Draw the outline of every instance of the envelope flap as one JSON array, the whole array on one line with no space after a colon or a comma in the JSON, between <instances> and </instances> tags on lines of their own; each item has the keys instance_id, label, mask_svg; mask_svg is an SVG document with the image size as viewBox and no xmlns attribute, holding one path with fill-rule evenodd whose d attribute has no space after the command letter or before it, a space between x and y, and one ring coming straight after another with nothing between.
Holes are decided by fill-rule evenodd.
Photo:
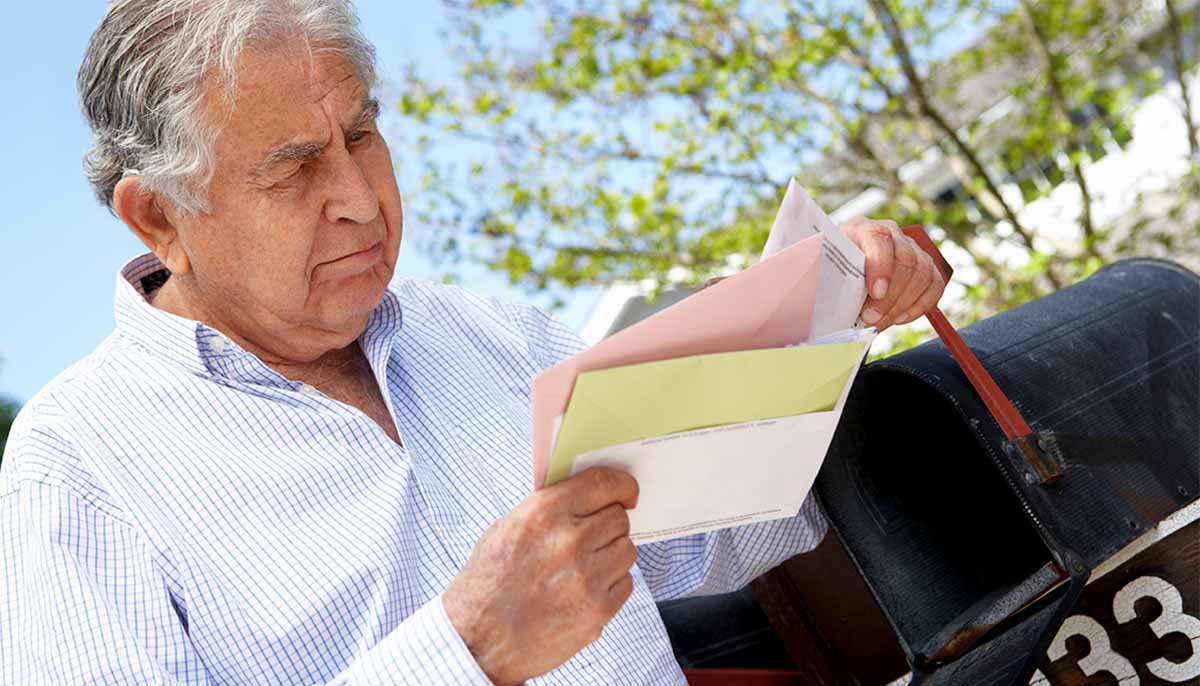
<instances>
[{"instance_id":1,"label":"envelope flap","mask_svg":"<svg viewBox=\"0 0 1200 686\"><path fill-rule=\"evenodd\" d=\"M534 486L540 488L549 465L556 418L565 413L578 373L692 355L780 347L808 338L824 238L818 235L792 246L777 255L715 285L705 289L539 374L532 383Z\"/></svg>"},{"instance_id":2,"label":"envelope flap","mask_svg":"<svg viewBox=\"0 0 1200 686\"><path fill-rule=\"evenodd\" d=\"M833 409L843 394L846 383L861 361L866 343L854 342L823 345L698 355L580 374L554 448L546 483L555 483L568 475L575 456L602 447L709 426L724 425Z\"/></svg>"}]
</instances>

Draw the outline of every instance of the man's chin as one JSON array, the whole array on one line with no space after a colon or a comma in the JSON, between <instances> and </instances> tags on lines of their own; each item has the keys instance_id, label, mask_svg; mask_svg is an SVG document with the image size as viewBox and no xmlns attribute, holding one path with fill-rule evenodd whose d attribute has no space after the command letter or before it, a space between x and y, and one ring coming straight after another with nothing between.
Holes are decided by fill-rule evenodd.
<instances>
[{"instance_id":1,"label":"man's chin","mask_svg":"<svg viewBox=\"0 0 1200 686\"><path fill-rule=\"evenodd\" d=\"M331 329L338 330L358 327L355 338L366 325L371 315L381 302L386 292L387 282L374 273L368 272L323 284L319 314L321 321L331 324Z\"/></svg>"}]
</instances>

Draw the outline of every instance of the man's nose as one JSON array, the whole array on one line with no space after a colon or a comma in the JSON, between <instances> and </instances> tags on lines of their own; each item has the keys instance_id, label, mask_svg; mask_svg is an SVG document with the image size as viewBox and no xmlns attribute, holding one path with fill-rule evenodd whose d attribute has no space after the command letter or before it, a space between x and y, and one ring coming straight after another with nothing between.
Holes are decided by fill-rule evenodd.
<instances>
[{"instance_id":1,"label":"man's nose","mask_svg":"<svg viewBox=\"0 0 1200 686\"><path fill-rule=\"evenodd\" d=\"M333 224L344 220L360 224L369 222L379 215L379 203L377 195L371 186L358 161L346 149L332 151L333 164L329 172L330 191L325 206L326 219Z\"/></svg>"}]
</instances>

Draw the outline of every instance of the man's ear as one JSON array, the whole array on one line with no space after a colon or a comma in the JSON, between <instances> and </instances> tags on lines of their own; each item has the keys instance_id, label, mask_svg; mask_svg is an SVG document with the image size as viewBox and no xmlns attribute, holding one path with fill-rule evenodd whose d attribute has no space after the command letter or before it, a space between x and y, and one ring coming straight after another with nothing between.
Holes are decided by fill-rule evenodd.
<instances>
[{"instance_id":1,"label":"man's ear","mask_svg":"<svg viewBox=\"0 0 1200 686\"><path fill-rule=\"evenodd\" d=\"M142 188L141 178L137 176L127 176L119 181L114 190L113 201L113 210L143 243L175 276L190 272L190 262L177 227L164 210L157 195Z\"/></svg>"}]
</instances>

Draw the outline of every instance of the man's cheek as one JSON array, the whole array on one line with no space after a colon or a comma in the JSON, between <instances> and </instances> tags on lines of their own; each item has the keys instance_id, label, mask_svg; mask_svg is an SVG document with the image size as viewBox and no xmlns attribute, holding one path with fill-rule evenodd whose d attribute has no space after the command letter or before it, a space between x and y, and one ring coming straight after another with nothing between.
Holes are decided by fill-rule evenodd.
<instances>
[{"instance_id":1,"label":"man's cheek","mask_svg":"<svg viewBox=\"0 0 1200 686\"><path fill-rule=\"evenodd\" d=\"M361 164L364 175L382 203L392 195L399 196L398 188L395 171L388 146L380 135L378 140L369 150L364 153Z\"/></svg>"},{"instance_id":2,"label":"man's cheek","mask_svg":"<svg viewBox=\"0 0 1200 686\"><path fill-rule=\"evenodd\" d=\"M255 240L243 247L246 259L241 268L250 288L256 291L256 299L268 301L290 310L297 301L302 302L307 294L312 268L309 261L311 242L303 238L264 231L259 235L267 240Z\"/></svg>"},{"instance_id":3,"label":"man's cheek","mask_svg":"<svg viewBox=\"0 0 1200 686\"><path fill-rule=\"evenodd\" d=\"M382 219L386 224L387 235L386 240L387 249L385 259L389 266L394 267L402 238L403 228L403 209L402 200L395 175L388 156L385 145L379 145L384 150L364 169L369 183L374 191L379 202Z\"/></svg>"}]
</instances>

